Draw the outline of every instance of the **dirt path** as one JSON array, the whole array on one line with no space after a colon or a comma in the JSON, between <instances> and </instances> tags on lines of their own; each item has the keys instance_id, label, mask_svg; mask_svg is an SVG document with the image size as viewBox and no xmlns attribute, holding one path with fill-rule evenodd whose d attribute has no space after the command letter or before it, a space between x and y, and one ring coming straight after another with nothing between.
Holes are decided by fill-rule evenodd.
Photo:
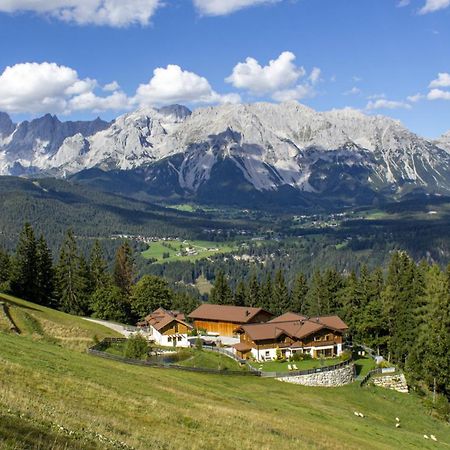
<instances>
[{"instance_id":1,"label":"dirt path","mask_svg":"<svg viewBox=\"0 0 450 450\"><path fill-rule=\"evenodd\" d=\"M128 338L135 331L131 331L130 327L116 323L103 320L88 318L84 318L84 321L85 320L99 324L111 329L119 333Z\"/></svg>"}]
</instances>

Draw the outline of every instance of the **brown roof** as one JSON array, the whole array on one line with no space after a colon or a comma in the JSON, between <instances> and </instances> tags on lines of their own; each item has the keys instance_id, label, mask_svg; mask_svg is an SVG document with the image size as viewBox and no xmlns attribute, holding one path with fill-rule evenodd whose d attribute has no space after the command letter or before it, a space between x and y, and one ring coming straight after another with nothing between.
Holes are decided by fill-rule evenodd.
<instances>
[{"instance_id":1,"label":"brown roof","mask_svg":"<svg viewBox=\"0 0 450 450\"><path fill-rule=\"evenodd\" d=\"M246 352L251 351L252 347L245 343L238 343L232 346L238 351L242 352Z\"/></svg>"},{"instance_id":2,"label":"brown roof","mask_svg":"<svg viewBox=\"0 0 450 450\"><path fill-rule=\"evenodd\" d=\"M146 317L144 323L152 326L158 331L171 323L175 321L184 325L190 328L193 328L189 324L185 322L185 315L177 311L168 311L163 308L159 308Z\"/></svg>"},{"instance_id":3,"label":"brown roof","mask_svg":"<svg viewBox=\"0 0 450 450\"><path fill-rule=\"evenodd\" d=\"M207 303L201 305L189 315L189 318L201 320L210 320L235 323L242 323L243 324L251 322L254 317L261 312L265 312L268 316L272 314L260 308L224 305L206 304Z\"/></svg>"},{"instance_id":4,"label":"brown roof","mask_svg":"<svg viewBox=\"0 0 450 450\"><path fill-rule=\"evenodd\" d=\"M283 322L299 320L307 320L307 317L296 313L288 312L280 316L274 318L269 321L270 322Z\"/></svg>"},{"instance_id":5,"label":"brown roof","mask_svg":"<svg viewBox=\"0 0 450 450\"><path fill-rule=\"evenodd\" d=\"M330 329L342 332L348 328L344 322L337 316L319 317L309 319L305 318L287 321L283 320L276 320L282 318L294 317L294 313L287 313L279 318L263 324L250 324L239 327L242 331L248 334L253 341L266 340L271 340L279 338L282 334L295 339L302 339L322 329Z\"/></svg>"}]
</instances>

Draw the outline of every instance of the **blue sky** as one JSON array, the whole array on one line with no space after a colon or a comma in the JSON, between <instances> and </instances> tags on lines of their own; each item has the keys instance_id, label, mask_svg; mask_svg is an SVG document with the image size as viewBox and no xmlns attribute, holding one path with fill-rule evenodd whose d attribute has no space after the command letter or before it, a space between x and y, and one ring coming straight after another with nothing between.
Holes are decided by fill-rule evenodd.
<instances>
[{"instance_id":1,"label":"blue sky","mask_svg":"<svg viewBox=\"0 0 450 450\"><path fill-rule=\"evenodd\" d=\"M9 112L17 121L51 111L64 118L114 117L122 112L139 107L178 102L194 107L230 101L278 101L295 99L318 110L349 107L360 109L370 114L384 114L399 119L412 130L427 137L435 137L450 129L450 0L163 0L76 0L0 0L0 109Z\"/></svg>"}]
</instances>

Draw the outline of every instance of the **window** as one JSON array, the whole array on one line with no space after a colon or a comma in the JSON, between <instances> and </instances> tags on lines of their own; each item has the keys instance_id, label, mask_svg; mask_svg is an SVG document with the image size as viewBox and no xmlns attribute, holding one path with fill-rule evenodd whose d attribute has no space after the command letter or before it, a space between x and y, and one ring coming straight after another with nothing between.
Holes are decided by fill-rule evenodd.
<instances>
[{"instance_id":1,"label":"window","mask_svg":"<svg viewBox=\"0 0 450 450\"><path fill-rule=\"evenodd\" d=\"M178 341L181 341L182 340L182 336L178 336Z\"/></svg>"},{"instance_id":2,"label":"window","mask_svg":"<svg viewBox=\"0 0 450 450\"><path fill-rule=\"evenodd\" d=\"M168 338L168 342L172 342L172 337L169 336Z\"/></svg>"}]
</instances>

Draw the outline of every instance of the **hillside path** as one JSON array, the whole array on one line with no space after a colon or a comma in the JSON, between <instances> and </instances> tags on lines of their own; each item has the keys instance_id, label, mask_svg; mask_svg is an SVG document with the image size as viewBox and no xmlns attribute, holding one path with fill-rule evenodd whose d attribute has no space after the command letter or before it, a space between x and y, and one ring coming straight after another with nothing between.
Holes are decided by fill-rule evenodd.
<instances>
[{"instance_id":1,"label":"hillside path","mask_svg":"<svg viewBox=\"0 0 450 450\"><path fill-rule=\"evenodd\" d=\"M88 318L84 318L84 320L85 320L99 324L111 329L119 333L128 338L129 336L135 332L134 327L127 326L123 325L113 322L109 322L104 320Z\"/></svg>"}]
</instances>

